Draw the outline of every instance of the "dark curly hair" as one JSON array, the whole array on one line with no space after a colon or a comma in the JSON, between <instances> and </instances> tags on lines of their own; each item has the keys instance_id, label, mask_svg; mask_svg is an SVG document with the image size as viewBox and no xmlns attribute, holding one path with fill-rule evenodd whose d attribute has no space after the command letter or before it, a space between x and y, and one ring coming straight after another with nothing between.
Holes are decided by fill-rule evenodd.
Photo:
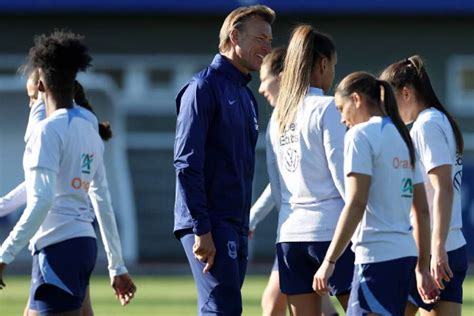
<instances>
[{"instance_id":1,"label":"dark curly hair","mask_svg":"<svg viewBox=\"0 0 474 316\"><path fill-rule=\"evenodd\" d=\"M74 83L76 76L79 71L85 71L91 64L92 59L88 52L88 48L82 42L83 36L64 30L56 30L49 35L43 34L35 37L34 42L34 46L30 49L28 59L27 69L35 69L39 68L44 72L46 84L50 90L61 92L74 92Z\"/></svg>"}]
</instances>

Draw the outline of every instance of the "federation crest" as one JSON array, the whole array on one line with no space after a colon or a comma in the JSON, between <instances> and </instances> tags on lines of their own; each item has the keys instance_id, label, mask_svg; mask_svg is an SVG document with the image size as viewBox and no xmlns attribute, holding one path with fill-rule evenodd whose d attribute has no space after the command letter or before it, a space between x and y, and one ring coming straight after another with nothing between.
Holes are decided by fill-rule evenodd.
<instances>
[{"instance_id":1,"label":"federation crest","mask_svg":"<svg viewBox=\"0 0 474 316\"><path fill-rule=\"evenodd\" d=\"M295 172L299 164L299 162L300 158L297 150L292 148L290 148L286 151L285 158L285 167L288 171L293 172Z\"/></svg>"},{"instance_id":2,"label":"federation crest","mask_svg":"<svg viewBox=\"0 0 474 316\"><path fill-rule=\"evenodd\" d=\"M237 257L237 246L235 241L228 241L227 243L228 253L229 257L233 259L236 259Z\"/></svg>"}]
</instances>

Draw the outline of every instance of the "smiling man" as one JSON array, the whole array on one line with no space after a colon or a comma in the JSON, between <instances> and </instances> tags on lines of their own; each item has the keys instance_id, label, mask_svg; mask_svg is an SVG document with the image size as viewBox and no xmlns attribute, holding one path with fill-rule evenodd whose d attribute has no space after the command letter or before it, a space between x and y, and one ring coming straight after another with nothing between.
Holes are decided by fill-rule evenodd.
<instances>
[{"instance_id":1,"label":"smiling man","mask_svg":"<svg viewBox=\"0 0 474 316\"><path fill-rule=\"evenodd\" d=\"M210 66L192 77L177 95L176 102L178 112L174 153L174 164L176 171L176 192L174 233L181 242L188 258L198 291L198 315L242 315L241 287L244 279L247 265L247 248L248 225L255 160L255 147L258 135L258 108L254 97L247 85L251 79L250 72L259 70L263 59L271 50L272 34L271 26L275 18L275 11L265 6L258 5L237 8L227 16L220 31L219 53L215 57Z\"/></svg>"}]
</instances>

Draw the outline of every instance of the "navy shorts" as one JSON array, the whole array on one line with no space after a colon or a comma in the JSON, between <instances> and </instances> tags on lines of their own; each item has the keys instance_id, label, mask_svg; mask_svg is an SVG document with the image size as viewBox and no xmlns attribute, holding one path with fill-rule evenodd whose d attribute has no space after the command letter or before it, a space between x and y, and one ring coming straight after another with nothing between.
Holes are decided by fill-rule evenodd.
<instances>
[{"instance_id":1,"label":"navy shorts","mask_svg":"<svg viewBox=\"0 0 474 316\"><path fill-rule=\"evenodd\" d=\"M39 311L40 315L46 314L59 313L76 310L81 308L89 282L90 277L95 265L97 254L97 246L96 239L91 237L80 237L66 240L46 247L35 253L33 257L32 272L32 281L30 291L30 302L29 309Z\"/></svg>"},{"instance_id":2,"label":"navy shorts","mask_svg":"<svg viewBox=\"0 0 474 316\"><path fill-rule=\"evenodd\" d=\"M288 242L276 243L277 251L280 281L280 289L282 293L289 295L296 295L313 293L312 284L314 275L322 263L330 243L329 241L326 242ZM348 247L336 263L334 275L329 280L329 285L332 295L344 295L350 292L354 266L354 253Z\"/></svg>"},{"instance_id":3,"label":"navy shorts","mask_svg":"<svg viewBox=\"0 0 474 316\"><path fill-rule=\"evenodd\" d=\"M448 282L444 282L445 289L441 291L440 300L462 304L463 302L463 290L462 286L467 273L468 263L466 250L466 246L463 246L447 253L450 267L453 273L453 278ZM420 308L430 311L433 309L434 304L425 304L422 300L418 292L416 282L414 282L410 291L409 302Z\"/></svg>"},{"instance_id":4,"label":"navy shorts","mask_svg":"<svg viewBox=\"0 0 474 316\"><path fill-rule=\"evenodd\" d=\"M417 257L406 257L398 259L368 264L355 264L354 277L348 305L347 315L357 316L372 313L383 315L403 316L405 311L409 292L414 276L413 272L417 261Z\"/></svg>"},{"instance_id":5,"label":"navy shorts","mask_svg":"<svg viewBox=\"0 0 474 316\"><path fill-rule=\"evenodd\" d=\"M194 243L194 234L184 234L180 239L189 262L196 285L198 293L198 315L242 315L242 309L241 287L242 287L246 271L248 258L248 236L239 234L233 227L212 228L212 234L216 250L216 254L212 268L208 273L204 274L202 271L206 264L201 262L195 258L192 250Z\"/></svg>"}]
</instances>

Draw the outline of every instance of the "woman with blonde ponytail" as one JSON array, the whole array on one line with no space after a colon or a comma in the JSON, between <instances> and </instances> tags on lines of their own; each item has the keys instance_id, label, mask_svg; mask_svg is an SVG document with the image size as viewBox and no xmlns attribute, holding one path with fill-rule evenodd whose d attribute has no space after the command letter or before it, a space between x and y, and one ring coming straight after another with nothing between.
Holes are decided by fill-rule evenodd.
<instances>
[{"instance_id":1,"label":"woman with blonde ponytail","mask_svg":"<svg viewBox=\"0 0 474 316\"><path fill-rule=\"evenodd\" d=\"M328 281L333 276L334 266L349 243L351 236L355 255L355 268L347 315L404 315L410 287L416 270L416 281L420 295L425 302L435 302L439 293L429 272L429 229L428 210L422 177L416 161L414 147L408 131L400 118L395 97L389 83L378 79L368 73L358 72L346 76L336 89L335 101L343 122L350 128L345 139L344 173L346 177L346 185L345 206L339 219L334 236L323 263L314 277L313 287L321 295L328 291ZM413 229L410 220L410 211L413 211Z\"/></svg>"},{"instance_id":2,"label":"woman with blonde ponytail","mask_svg":"<svg viewBox=\"0 0 474 316\"><path fill-rule=\"evenodd\" d=\"M287 296L292 315L321 315L321 297L312 290L312 277L322 262L333 235L337 221L344 204L343 149L345 126L340 123L340 115L335 106L333 97L323 95L329 91L333 81L337 57L335 47L331 38L308 25L302 25L295 28L288 45L277 103L267 134L267 161L272 193L279 210L279 220L277 234L277 253L279 265L280 289ZM331 280L332 294L337 296L345 309L352 277L354 256L348 249L336 267L337 273Z\"/></svg>"},{"instance_id":3,"label":"woman with blonde ponytail","mask_svg":"<svg viewBox=\"0 0 474 316\"><path fill-rule=\"evenodd\" d=\"M395 88L399 109L403 120L406 124L413 122L413 126L410 133L419 156L430 208L432 223L431 248L431 272L441 292L440 300L434 304L426 304L422 301L414 288L410 291L410 298L408 306L407 315L415 315L419 307L422 315L461 315L463 296L462 285L466 275L468 266L466 250L466 241L462 233L461 182L463 166L463 138L460 130L455 120L440 102L433 89L422 59L416 55L392 64L385 69L381 77L389 82Z\"/></svg>"}]
</instances>

